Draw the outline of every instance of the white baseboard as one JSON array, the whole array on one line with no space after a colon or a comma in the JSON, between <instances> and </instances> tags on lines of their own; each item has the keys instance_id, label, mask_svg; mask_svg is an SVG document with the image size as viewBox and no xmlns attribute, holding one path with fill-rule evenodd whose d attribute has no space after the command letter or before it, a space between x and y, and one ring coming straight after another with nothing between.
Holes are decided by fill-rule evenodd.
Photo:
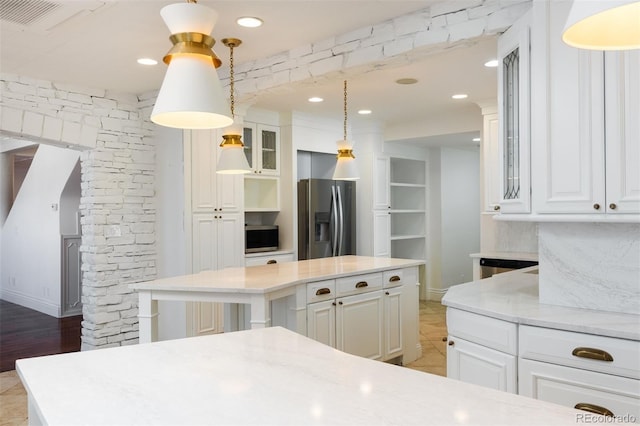
<instances>
[{"instance_id":1,"label":"white baseboard","mask_svg":"<svg viewBox=\"0 0 640 426\"><path fill-rule=\"evenodd\" d=\"M433 301L439 301L443 298L447 291L447 289L434 289L428 288L426 293L426 300Z\"/></svg>"},{"instance_id":2,"label":"white baseboard","mask_svg":"<svg viewBox=\"0 0 640 426\"><path fill-rule=\"evenodd\" d=\"M57 318L61 318L61 307L48 301L41 300L25 295L9 291L4 289L0 289L0 299L31 309L32 309Z\"/></svg>"}]
</instances>

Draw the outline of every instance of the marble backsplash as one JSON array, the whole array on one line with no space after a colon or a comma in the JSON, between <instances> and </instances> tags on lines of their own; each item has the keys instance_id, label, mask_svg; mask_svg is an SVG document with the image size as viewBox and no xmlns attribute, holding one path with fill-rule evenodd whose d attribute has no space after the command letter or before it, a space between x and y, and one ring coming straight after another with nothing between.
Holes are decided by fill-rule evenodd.
<instances>
[{"instance_id":1,"label":"marble backsplash","mask_svg":"<svg viewBox=\"0 0 640 426\"><path fill-rule=\"evenodd\" d=\"M640 314L640 224L582 223L540 223L538 228L539 248L539 297L541 303L607 311Z\"/></svg>"}]
</instances>

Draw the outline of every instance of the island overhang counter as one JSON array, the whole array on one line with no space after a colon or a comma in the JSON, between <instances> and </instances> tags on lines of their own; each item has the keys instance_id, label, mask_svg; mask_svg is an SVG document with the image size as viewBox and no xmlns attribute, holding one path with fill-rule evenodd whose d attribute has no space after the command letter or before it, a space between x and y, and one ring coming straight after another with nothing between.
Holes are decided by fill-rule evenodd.
<instances>
[{"instance_id":1,"label":"island overhang counter","mask_svg":"<svg viewBox=\"0 0 640 426\"><path fill-rule=\"evenodd\" d=\"M250 305L251 329L271 327L271 302L278 299L289 298L291 305L287 307L293 314L293 326L287 328L307 336L307 285L311 283L336 280L410 268L424 267L424 260L403 259L361 256L342 256L249 267L229 268L213 271L204 271L195 274L164 278L151 281L132 284L131 288L139 293L139 340L141 344L158 340L158 300L198 302L217 302L246 304ZM416 287L414 300L406 301L415 304L417 314L418 292ZM417 275L411 285L419 286ZM358 286L369 285L358 281Z\"/></svg>"}]
</instances>

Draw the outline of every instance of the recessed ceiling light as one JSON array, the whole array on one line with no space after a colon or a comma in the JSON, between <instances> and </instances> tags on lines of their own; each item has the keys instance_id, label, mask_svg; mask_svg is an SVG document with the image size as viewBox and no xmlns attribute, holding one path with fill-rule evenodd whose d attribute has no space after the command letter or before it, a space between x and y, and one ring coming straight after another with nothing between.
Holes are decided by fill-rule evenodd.
<instances>
[{"instance_id":1,"label":"recessed ceiling light","mask_svg":"<svg viewBox=\"0 0 640 426\"><path fill-rule=\"evenodd\" d=\"M312 97L307 100L312 103L316 103L323 102L323 98L319 97Z\"/></svg>"},{"instance_id":2,"label":"recessed ceiling light","mask_svg":"<svg viewBox=\"0 0 640 426\"><path fill-rule=\"evenodd\" d=\"M156 60L149 58L139 58L138 60L137 58L137 63L143 65L149 65L147 66L157 65L158 62Z\"/></svg>"},{"instance_id":3,"label":"recessed ceiling light","mask_svg":"<svg viewBox=\"0 0 640 426\"><path fill-rule=\"evenodd\" d=\"M454 94L453 96L452 94L452 99L464 99L468 97L468 95L466 94Z\"/></svg>"},{"instance_id":4,"label":"recessed ceiling light","mask_svg":"<svg viewBox=\"0 0 640 426\"><path fill-rule=\"evenodd\" d=\"M362 110L358 110L358 114L365 115L371 114L372 112L372 110L366 109L360 109Z\"/></svg>"},{"instance_id":5,"label":"recessed ceiling light","mask_svg":"<svg viewBox=\"0 0 640 426\"><path fill-rule=\"evenodd\" d=\"M483 65L486 67L497 67L499 62L497 61L499 60L496 59L488 61Z\"/></svg>"},{"instance_id":6,"label":"recessed ceiling light","mask_svg":"<svg viewBox=\"0 0 640 426\"><path fill-rule=\"evenodd\" d=\"M414 78L401 78L394 81L398 84L405 85L409 85L414 84L418 82L418 80Z\"/></svg>"},{"instance_id":7,"label":"recessed ceiling light","mask_svg":"<svg viewBox=\"0 0 640 426\"><path fill-rule=\"evenodd\" d=\"M255 17L251 17L245 16L247 17L241 17L236 20L237 24L243 27L252 28L260 27L263 23L264 22L260 19Z\"/></svg>"}]
</instances>

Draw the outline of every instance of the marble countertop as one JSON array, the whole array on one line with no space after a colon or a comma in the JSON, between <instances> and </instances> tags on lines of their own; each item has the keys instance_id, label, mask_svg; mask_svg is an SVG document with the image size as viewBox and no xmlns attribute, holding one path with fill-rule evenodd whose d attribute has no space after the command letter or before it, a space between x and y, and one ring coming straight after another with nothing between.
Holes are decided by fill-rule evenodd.
<instances>
[{"instance_id":1,"label":"marble countertop","mask_svg":"<svg viewBox=\"0 0 640 426\"><path fill-rule=\"evenodd\" d=\"M17 371L29 395L30 411L46 424L82 425L147 424L159 425L212 424L277 424L449 425L458 424L481 425L573 425L580 411L554 404L470 384L344 353L283 328L273 328L246 331L18 360Z\"/></svg>"},{"instance_id":2,"label":"marble countertop","mask_svg":"<svg viewBox=\"0 0 640 426\"><path fill-rule=\"evenodd\" d=\"M494 259L517 260L534 261L538 261L538 253L522 252L502 252L489 251L485 252L475 253L470 254L470 258L487 258Z\"/></svg>"},{"instance_id":3,"label":"marble countertop","mask_svg":"<svg viewBox=\"0 0 640 426\"><path fill-rule=\"evenodd\" d=\"M164 278L151 281L132 284L129 286L135 290L210 291L237 293L267 293L302 283L335 278L362 273L368 273L406 267L424 265L425 261L419 260L375 257L357 256L342 256L291 262L287 262L249 267L228 268L214 271L203 271L196 274Z\"/></svg>"},{"instance_id":4,"label":"marble countertop","mask_svg":"<svg viewBox=\"0 0 640 426\"><path fill-rule=\"evenodd\" d=\"M537 266L495 275L493 277L451 287L443 298L441 303L447 306L520 324L537 326L635 340L640 340L640 316L638 315L558 306L540 303L538 297L538 283Z\"/></svg>"}]
</instances>

